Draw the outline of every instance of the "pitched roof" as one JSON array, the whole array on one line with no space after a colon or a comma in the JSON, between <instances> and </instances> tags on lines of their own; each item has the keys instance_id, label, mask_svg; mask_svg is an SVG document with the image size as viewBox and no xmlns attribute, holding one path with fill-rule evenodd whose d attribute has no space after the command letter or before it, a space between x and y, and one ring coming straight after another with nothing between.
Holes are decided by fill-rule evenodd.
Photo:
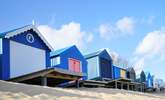
<instances>
[{"instance_id":1,"label":"pitched roof","mask_svg":"<svg viewBox=\"0 0 165 100\"><path fill-rule=\"evenodd\" d=\"M43 36L39 31L34 25L28 25L15 29L11 30L6 32L0 33L0 38L9 38L22 33L26 31L31 30L31 29L36 32L36 33L43 41L47 46L49 49L53 51L53 48L52 47Z\"/></svg>"},{"instance_id":2,"label":"pitched roof","mask_svg":"<svg viewBox=\"0 0 165 100\"><path fill-rule=\"evenodd\" d=\"M125 69L128 71L134 71L135 72L134 68L133 67L129 67Z\"/></svg>"},{"instance_id":3,"label":"pitched roof","mask_svg":"<svg viewBox=\"0 0 165 100\"><path fill-rule=\"evenodd\" d=\"M50 57L57 56L58 56L65 51L75 46L76 45L72 46L71 46L64 48L54 51L50 52Z\"/></svg>"},{"instance_id":4,"label":"pitched roof","mask_svg":"<svg viewBox=\"0 0 165 100\"><path fill-rule=\"evenodd\" d=\"M151 76L150 72L144 72L146 76L146 77Z\"/></svg>"},{"instance_id":5,"label":"pitched roof","mask_svg":"<svg viewBox=\"0 0 165 100\"><path fill-rule=\"evenodd\" d=\"M103 50L101 50L88 54L84 56L86 59L91 58L97 56L105 50L104 48Z\"/></svg>"}]
</instances>

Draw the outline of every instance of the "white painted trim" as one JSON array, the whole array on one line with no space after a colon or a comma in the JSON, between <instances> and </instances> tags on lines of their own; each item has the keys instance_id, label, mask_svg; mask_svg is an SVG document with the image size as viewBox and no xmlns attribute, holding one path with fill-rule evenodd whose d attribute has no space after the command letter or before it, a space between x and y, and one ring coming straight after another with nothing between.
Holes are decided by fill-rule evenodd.
<instances>
[{"instance_id":1,"label":"white painted trim","mask_svg":"<svg viewBox=\"0 0 165 100\"><path fill-rule=\"evenodd\" d=\"M33 31L35 31L38 35L49 48L50 49L53 51L54 49L53 48L44 37L34 25L31 25L24 27L8 33L7 34L5 37L5 38L9 38L22 33L31 29L33 29Z\"/></svg>"}]
</instances>

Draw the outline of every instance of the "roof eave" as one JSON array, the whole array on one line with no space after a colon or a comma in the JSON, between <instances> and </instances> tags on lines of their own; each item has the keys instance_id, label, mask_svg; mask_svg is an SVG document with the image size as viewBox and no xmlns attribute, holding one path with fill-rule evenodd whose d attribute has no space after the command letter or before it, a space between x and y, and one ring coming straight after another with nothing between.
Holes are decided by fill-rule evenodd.
<instances>
[{"instance_id":1,"label":"roof eave","mask_svg":"<svg viewBox=\"0 0 165 100\"><path fill-rule=\"evenodd\" d=\"M28 26L21 28L11 32L8 32L6 35L2 36L4 35L0 36L0 37L4 38L8 38L12 37L16 35L24 32L32 29L32 30L36 32L43 41L51 51L55 50L53 48L44 37L34 25L28 25Z\"/></svg>"}]
</instances>

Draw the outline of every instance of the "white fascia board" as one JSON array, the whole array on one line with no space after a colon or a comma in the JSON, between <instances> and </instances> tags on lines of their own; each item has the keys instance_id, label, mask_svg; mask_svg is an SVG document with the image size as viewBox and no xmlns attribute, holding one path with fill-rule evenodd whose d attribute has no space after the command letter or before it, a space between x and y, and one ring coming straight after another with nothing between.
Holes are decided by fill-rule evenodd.
<instances>
[{"instance_id":1,"label":"white fascia board","mask_svg":"<svg viewBox=\"0 0 165 100\"><path fill-rule=\"evenodd\" d=\"M49 50L50 48L52 52L54 49L53 48L44 37L34 25L30 25L25 27L24 27L8 33L7 34L5 37L5 38L9 38L24 32L29 30L32 29L34 30L32 31L35 31L38 35L44 42L49 48Z\"/></svg>"}]
</instances>

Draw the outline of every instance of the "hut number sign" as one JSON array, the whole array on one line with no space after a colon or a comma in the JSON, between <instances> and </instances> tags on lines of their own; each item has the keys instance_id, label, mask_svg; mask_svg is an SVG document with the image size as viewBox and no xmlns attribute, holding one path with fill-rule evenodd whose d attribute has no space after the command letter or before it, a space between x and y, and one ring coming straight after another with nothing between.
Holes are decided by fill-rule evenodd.
<instances>
[{"instance_id":1,"label":"hut number sign","mask_svg":"<svg viewBox=\"0 0 165 100\"><path fill-rule=\"evenodd\" d=\"M26 39L29 43L33 43L34 41L34 36L32 34L28 34L26 35Z\"/></svg>"}]
</instances>

